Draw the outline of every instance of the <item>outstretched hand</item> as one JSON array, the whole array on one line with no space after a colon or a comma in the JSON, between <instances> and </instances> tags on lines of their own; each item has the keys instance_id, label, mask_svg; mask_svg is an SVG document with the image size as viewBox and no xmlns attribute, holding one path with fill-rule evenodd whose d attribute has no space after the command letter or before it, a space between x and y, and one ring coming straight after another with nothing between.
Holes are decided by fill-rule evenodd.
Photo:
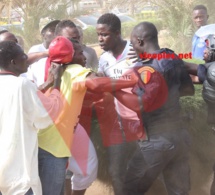
<instances>
[{"instance_id":1,"label":"outstretched hand","mask_svg":"<svg viewBox=\"0 0 215 195\"><path fill-rule=\"evenodd\" d=\"M131 62L134 63L138 62L138 57L136 53L133 48L130 48L128 55L128 59L133 61Z\"/></svg>"}]
</instances>

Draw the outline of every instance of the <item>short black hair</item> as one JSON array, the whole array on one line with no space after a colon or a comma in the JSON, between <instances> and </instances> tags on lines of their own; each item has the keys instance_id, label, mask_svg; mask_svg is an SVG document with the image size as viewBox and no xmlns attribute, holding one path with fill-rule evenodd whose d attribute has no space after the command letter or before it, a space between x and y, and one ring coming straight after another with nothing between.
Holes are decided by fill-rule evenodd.
<instances>
[{"instance_id":1,"label":"short black hair","mask_svg":"<svg viewBox=\"0 0 215 195\"><path fill-rule=\"evenodd\" d=\"M201 10L201 9L206 11L207 13L207 9L206 6L202 5L196 5L193 9L193 11L197 10Z\"/></svg>"},{"instance_id":2,"label":"short black hair","mask_svg":"<svg viewBox=\"0 0 215 195\"><path fill-rule=\"evenodd\" d=\"M6 30L8 29L5 29L0 31L0 35L10 31Z\"/></svg>"},{"instance_id":3,"label":"short black hair","mask_svg":"<svg viewBox=\"0 0 215 195\"><path fill-rule=\"evenodd\" d=\"M73 28L77 28L76 27L75 23L70 20L64 20L60 21L57 25L55 29L55 36L60 36L62 32L63 29L67 27Z\"/></svg>"},{"instance_id":4,"label":"short black hair","mask_svg":"<svg viewBox=\"0 0 215 195\"><path fill-rule=\"evenodd\" d=\"M105 24L109 26L111 31L115 32L116 31L121 31L121 22L120 20L115 14L111 13L105 13L107 14L102 14L104 15L100 16L97 22L97 24Z\"/></svg>"},{"instance_id":5,"label":"short black hair","mask_svg":"<svg viewBox=\"0 0 215 195\"><path fill-rule=\"evenodd\" d=\"M43 27L41 31L41 34L45 33L47 30L50 30L54 32L57 24L61 21L59 20L54 20L50 22Z\"/></svg>"},{"instance_id":6,"label":"short black hair","mask_svg":"<svg viewBox=\"0 0 215 195\"><path fill-rule=\"evenodd\" d=\"M4 41L0 42L0 67L6 68L9 65L11 61L12 60L17 57L20 51L20 46L16 43L13 41Z\"/></svg>"},{"instance_id":7,"label":"short black hair","mask_svg":"<svg viewBox=\"0 0 215 195\"><path fill-rule=\"evenodd\" d=\"M134 33L137 37L141 39L145 39L146 41L151 42L157 43L158 41L158 32L156 27L153 23L149 22L142 22L140 23L134 27L133 32L132 30L132 34Z\"/></svg>"}]
</instances>

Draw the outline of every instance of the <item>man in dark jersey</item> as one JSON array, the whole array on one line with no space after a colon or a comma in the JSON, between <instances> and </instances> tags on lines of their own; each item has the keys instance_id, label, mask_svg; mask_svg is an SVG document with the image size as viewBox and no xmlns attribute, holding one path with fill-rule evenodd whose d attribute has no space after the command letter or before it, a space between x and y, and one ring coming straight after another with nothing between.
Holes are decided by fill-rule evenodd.
<instances>
[{"instance_id":1,"label":"man in dark jersey","mask_svg":"<svg viewBox=\"0 0 215 195\"><path fill-rule=\"evenodd\" d=\"M171 59L166 57L159 60L155 58L141 60L142 66L135 71L139 77L139 82L133 89L133 94L129 94L123 91L117 92L114 96L122 103L129 108L137 112L142 120L145 128L148 134L148 141L138 140L139 147L133 156L128 166L124 183L124 195L142 195L147 192L157 177L162 174L167 191L169 195L187 195L190 188L190 182L188 159L188 151L190 143L190 138L188 133L181 123L179 97L194 94L194 87L188 73L186 72L183 61L179 59L177 55L172 51L168 49L160 49L158 42L158 33L156 27L151 23L147 22L143 22L134 27L131 36L131 42L136 53L140 56L145 52L154 56L161 54L164 56L170 55Z\"/></svg>"}]
</instances>

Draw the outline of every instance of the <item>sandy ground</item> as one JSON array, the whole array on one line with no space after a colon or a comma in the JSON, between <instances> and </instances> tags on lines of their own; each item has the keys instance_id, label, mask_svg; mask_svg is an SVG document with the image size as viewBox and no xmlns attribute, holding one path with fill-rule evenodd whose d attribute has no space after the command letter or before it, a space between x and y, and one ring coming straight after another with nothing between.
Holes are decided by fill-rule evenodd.
<instances>
[{"instance_id":1,"label":"sandy ground","mask_svg":"<svg viewBox=\"0 0 215 195\"><path fill-rule=\"evenodd\" d=\"M112 189L107 187L103 184L97 180L97 181L94 182L87 190L85 194L86 195L115 195L112 193Z\"/></svg>"}]
</instances>

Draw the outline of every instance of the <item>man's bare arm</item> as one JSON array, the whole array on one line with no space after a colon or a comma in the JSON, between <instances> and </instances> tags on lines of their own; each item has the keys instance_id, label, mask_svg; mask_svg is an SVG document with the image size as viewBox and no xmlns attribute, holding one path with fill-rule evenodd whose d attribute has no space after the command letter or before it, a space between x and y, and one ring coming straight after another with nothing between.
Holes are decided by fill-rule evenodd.
<instances>
[{"instance_id":1,"label":"man's bare arm","mask_svg":"<svg viewBox=\"0 0 215 195\"><path fill-rule=\"evenodd\" d=\"M194 84L200 84L201 82L199 80L198 75L197 77L198 64L190 63L184 61L185 68L190 75L191 79Z\"/></svg>"},{"instance_id":2,"label":"man's bare arm","mask_svg":"<svg viewBox=\"0 0 215 195\"><path fill-rule=\"evenodd\" d=\"M86 80L85 85L89 90L96 92L112 92L125 88L133 87L137 82L138 79L135 74L132 74L130 78L131 78L130 80L116 79L112 79L108 77L98 77L94 75L96 74L92 74L88 76Z\"/></svg>"},{"instance_id":3,"label":"man's bare arm","mask_svg":"<svg viewBox=\"0 0 215 195\"><path fill-rule=\"evenodd\" d=\"M48 57L48 51L43 51L45 52L37 52L28 54L27 64L30 65L39 60L42 58Z\"/></svg>"},{"instance_id":4,"label":"man's bare arm","mask_svg":"<svg viewBox=\"0 0 215 195\"><path fill-rule=\"evenodd\" d=\"M142 110L143 110L143 105L141 97L136 96L138 95L128 93L120 90L121 91L117 91L114 95L123 105L132 110L138 113L139 112Z\"/></svg>"}]
</instances>

